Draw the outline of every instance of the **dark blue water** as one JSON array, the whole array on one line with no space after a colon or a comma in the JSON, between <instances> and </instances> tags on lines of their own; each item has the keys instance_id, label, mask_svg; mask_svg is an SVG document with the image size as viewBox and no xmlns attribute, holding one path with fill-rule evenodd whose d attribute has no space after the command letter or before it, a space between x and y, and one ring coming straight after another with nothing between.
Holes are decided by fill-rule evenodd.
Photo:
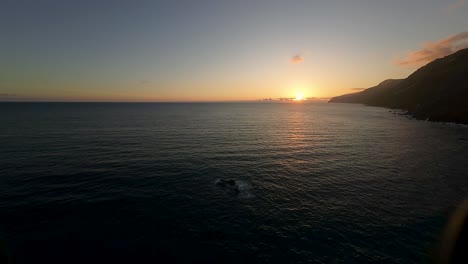
<instances>
[{"instance_id":1,"label":"dark blue water","mask_svg":"<svg viewBox=\"0 0 468 264\"><path fill-rule=\"evenodd\" d=\"M369 262L404 263L427 262L450 213L468 195L468 140L468 127L412 120L390 113L387 109L341 104L263 104L259 103L189 104L31 104L0 104L0 236L18 263L114 263L197 262L364 263ZM215 184L216 179L233 179L252 187L239 193Z\"/></svg>"}]
</instances>

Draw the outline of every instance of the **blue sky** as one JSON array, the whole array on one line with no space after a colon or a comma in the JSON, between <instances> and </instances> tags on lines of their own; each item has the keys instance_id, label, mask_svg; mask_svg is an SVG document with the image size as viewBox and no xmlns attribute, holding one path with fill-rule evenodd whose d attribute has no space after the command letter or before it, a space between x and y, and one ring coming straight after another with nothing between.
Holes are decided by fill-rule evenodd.
<instances>
[{"instance_id":1,"label":"blue sky","mask_svg":"<svg viewBox=\"0 0 468 264\"><path fill-rule=\"evenodd\" d=\"M311 97L327 97L349 92L350 88L369 87L387 78L404 78L421 65L400 65L394 62L421 48L424 43L438 41L468 30L467 2L458 0L450 1L416 0L372 1L180 1L91 1L47 0L39 1L3 0L0 12L0 71L0 96L25 100L54 101L170 101L248 100L270 97L287 97L299 92ZM298 55L304 60L299 63L291 63L290 58Z\"/></svg>"}]
</instances>

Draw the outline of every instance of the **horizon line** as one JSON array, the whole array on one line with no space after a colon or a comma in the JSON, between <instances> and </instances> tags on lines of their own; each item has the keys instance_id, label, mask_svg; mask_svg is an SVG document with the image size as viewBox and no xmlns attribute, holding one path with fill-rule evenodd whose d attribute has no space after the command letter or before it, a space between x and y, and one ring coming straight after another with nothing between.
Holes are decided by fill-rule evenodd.
<instances>
[{"instance_id":1,"label":"horizon line","mask_svg":"<svg viewBox=\"0 0 468 264\"><path fill-rule=\"evenodd\" d=\"M256 100L234 101L0 101L0 104L5 103L9 104L20 103L71 103L69 104L78 103L99 103L118 104L118 103L122 104L126 103L130 104L135 103L133 104L137 104L168 103L280 103L284 104L285 103L315 103L326 102L332 98L327 98L322 100L313 100L308 101L306 100L299 102L291 100L290 101L282 100L284 101L278 100L270 101L260 100Z\"/></svg>"},{"instance_id":2,"label":"horizon line","mask_svg":"<svg viewBox=\"0 0 468 264\"><path fill-rule=\"evenodd\" d=\"M5 100L5 101L0 100L0 103L249 103L253 102L270 103L284 103L293 102L297 103L297 101L292 100L295 98L277 98L273 99L267 98L262 99L246 100L210 100L202 101L204 100L184 101L124 101L61 101L33 100L29 101L29 100L20 101L20 100L16 101L12 100L12 101ZM334 97L327 97L323 98L312 98L309 100L302 100L301 102L309 103L312 102L321 102L329 100Z\"/></svg>"}]
</instances>

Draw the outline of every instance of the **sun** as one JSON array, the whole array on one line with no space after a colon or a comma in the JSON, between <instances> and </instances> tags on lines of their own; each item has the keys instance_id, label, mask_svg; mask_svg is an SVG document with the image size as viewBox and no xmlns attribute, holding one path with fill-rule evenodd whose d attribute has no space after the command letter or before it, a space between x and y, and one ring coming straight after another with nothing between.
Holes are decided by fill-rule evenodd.
<instances>
[{"instance_id":1,"label":"sun","mask_svg":"<svg viewBox=\"0 0 468 264\"><path fill-rule=\"evenodd\" d=\"M296 93L296 95L294 99L292 100L297 101L301 101L305 99L303 93Z\"/></svg>"}]
</instances>

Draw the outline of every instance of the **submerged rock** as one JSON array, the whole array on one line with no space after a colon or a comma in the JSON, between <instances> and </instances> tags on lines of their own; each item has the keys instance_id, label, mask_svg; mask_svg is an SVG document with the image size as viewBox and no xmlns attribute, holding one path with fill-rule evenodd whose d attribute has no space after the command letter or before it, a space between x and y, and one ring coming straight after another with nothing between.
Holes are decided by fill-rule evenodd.
<instances>
[{"instance_id":1,"label":"submerged rock","mask_svg":"<svg viewBox=\"0 0 468 264\"><path fill-rule=\"evenodd\" d=\"M219 179L218 178L215 182L216 185L223 187L229 186L233 186L235 185L235 181L231 179L227 180Z\"/></svg>"}]
</instances>

